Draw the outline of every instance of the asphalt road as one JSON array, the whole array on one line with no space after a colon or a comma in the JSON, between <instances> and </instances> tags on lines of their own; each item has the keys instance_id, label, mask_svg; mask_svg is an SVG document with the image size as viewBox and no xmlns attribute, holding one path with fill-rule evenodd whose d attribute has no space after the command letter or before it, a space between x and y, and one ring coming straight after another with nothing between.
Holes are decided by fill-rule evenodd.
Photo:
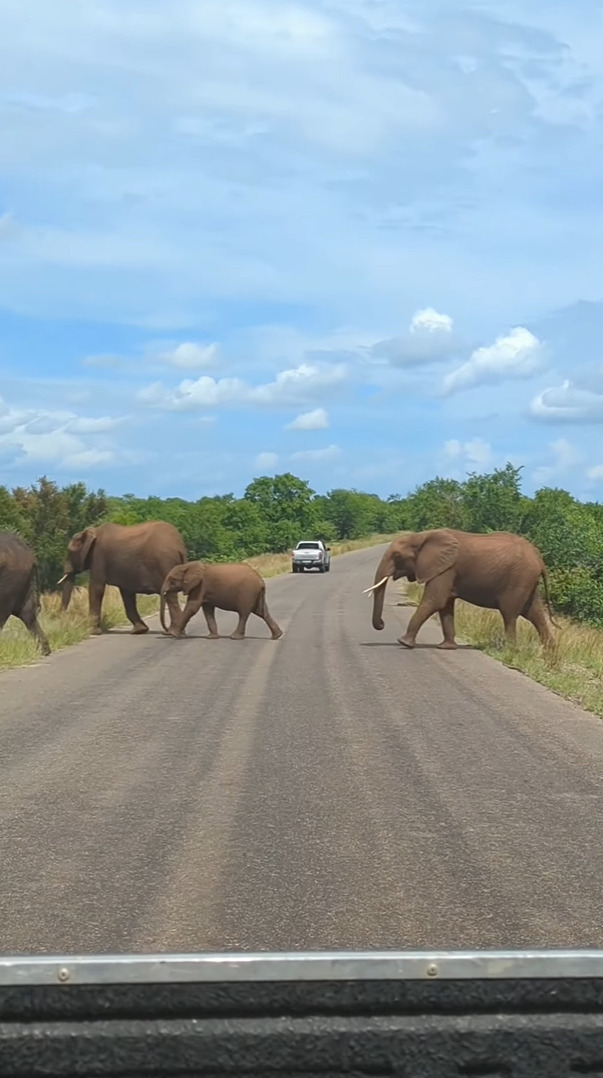
<instances>
[{"instance_id":1,"label":"asphalt road","mask_svg":"<svg viewBox=\"0 0 603 1078\"><path fill-rule=\"evenodd\" d=\"M471 649L438 652L439 626L428 622L413 653L394 643L409 615L390 583L382 634L370 627L371 601L360 592L371 583L380 551L375 549L334 558L330 575L292 575L268 581L269 606L286 633L274 643L263 623L252 617L246 641L206 640L203 618L191 622L186 640L167 639L156 630L142 638L116 632L53 655L36 666L0 674L0 951L16 953L265 950L333 948L603 946L603 875L602 818L603 723ZM221 632L232 632L236 615L217 612Z\"/></svg>"}]
</instances>

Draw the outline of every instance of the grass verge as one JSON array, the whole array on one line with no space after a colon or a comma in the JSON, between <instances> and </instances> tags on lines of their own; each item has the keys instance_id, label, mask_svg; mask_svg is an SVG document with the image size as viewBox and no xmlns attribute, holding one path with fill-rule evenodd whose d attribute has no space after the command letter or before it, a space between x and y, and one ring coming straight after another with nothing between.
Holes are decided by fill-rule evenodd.
<instances>
[{"instance_id":1,"label":"grass verge","mask_svg":"<svg viewBox=\"0 0 603 1078\"><path fill-rule=\"evenodd\" d=\"M60 593L44 593L41 598L40 622L49 639L51 649L55 651L81 642L91 634L88 612L88 592L86 588L74 588L68 612L62 613ZM11 617L0 637L0 670L29 664L40 660L41 655L35 642L19 620ZM107 586L103 602L102 626L105 631L127 624L119 589ZM153 613L158 609L158 596L138 596L138 609L143 617Z\"/></svg>"},{"instance_id":2,"label":"grass verge","mask_svg":"<svg viewBox=\"0 0 603 1078\"><path fill-rule=\"evenodd\" d=\"M523 619L518 620L518 642L516 647L510 647L505 643L501 615L496 611L486 610L458 601L455 607L455 621L458 639L473 646L506 665L521 672L565 698L598 715L603 717L603 631L591 626L577 623L556 613L555 620L561 627L556 633L557 645L552 654L545 655L534 627ZM400 589L407 602L419 604L423 589L421 585L406 583Z\"/></svg>"},{"instance_id":3,"label":"grass verge","mask_svg":"<svg viewBox=\"0 0 603 1078\"><path fill-rule=\"evenodd\" d=\"M40 622L49 639L51 649L55 651L80 643L89 636L88 593L86 588L74 588L68 612L61 612L61 599L59 593L48 593L41 596ZM39 661L41 656L36 644L19 619L11 618L0 636L0 671L33 663ZM107 587L103 601L102 616L102 626L105 631L128 624L119 590L113 587ZM247 560L267 579L291 571L291 554L265 554ZM362 539L332 543L331 552L334 556L391 541L392 536L375 535ZM137 600L138 610L143 618L159 612L159 596L139 596Z\"/></svg>"}]
</instances>

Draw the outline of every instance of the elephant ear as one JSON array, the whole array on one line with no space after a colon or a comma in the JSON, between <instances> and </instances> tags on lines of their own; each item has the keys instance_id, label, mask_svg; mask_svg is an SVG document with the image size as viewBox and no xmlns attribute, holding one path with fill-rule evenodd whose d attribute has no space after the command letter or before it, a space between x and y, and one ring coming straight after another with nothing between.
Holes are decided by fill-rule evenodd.
<instances>
[{"instance_id":1,"label":"elephant ear","mask_svg":"<svg viewBox=\"0 0 603 1078\"><path fill-rule=\"evenodd\" d=\"M73 538L72 543L74 549L79 551L81 555L81 561L82 569L86 570L86 563L91 551L93 545L97 538L96 530L91 527L79 533Z\"/></svg>"},{"instance_id":2,"label":"elephant ear","mask_svg":"<svg viewBox=\"0 0 603 1078\"><path fill-rule=\"evenodd\" d=\"M452 531L447 529L436 529L425 533L417 550L416 559L416 568L417 582L424 584L452 568L456 562L460 548L458 539Z\"/></svg>"},{"instance_id":3,"label":"elephant ear","mask_svg":"<svg viewBox=\"0 0 603 1078\"><path fill-rule=\"evenodd\" d=\"M182 589L185 594L189 594L191 591L202 583L205 567L205 565L197 561L198 562L192 562L183 567L182 578Z\"/></svg>"}]
</instances>

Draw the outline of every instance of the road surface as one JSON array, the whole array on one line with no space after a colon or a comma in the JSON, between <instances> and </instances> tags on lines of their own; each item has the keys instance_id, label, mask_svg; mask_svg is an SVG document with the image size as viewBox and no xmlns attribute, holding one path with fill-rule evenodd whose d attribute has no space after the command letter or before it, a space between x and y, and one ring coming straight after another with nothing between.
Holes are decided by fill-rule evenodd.
<instances>
[{"instance_id":1,"label":"road surface","mask_svg":"<svg viewBox=\"0 0 603 1078\"><path fill-rule=\"evenodd\" d=\"M0 951L17 953L260 950L343 948L603 946L603 874L602 821L603 723L472 649L438 652L439 626L428 622L413 653L394 643L410 613L389 584L382 634L370 627L371 600L360 593L372 581L379 548L334 558L330 574L290 575L267 582L269 605L286 634L274 643L263 623L252 617L247 641L204 640L205 622L197 617L183 641L163 638L155 618L146 638L117 632L50 656L36 666L0 674ZM237 616L218 611L220 631L231 632Z\"/></svg>"}]
</instances>

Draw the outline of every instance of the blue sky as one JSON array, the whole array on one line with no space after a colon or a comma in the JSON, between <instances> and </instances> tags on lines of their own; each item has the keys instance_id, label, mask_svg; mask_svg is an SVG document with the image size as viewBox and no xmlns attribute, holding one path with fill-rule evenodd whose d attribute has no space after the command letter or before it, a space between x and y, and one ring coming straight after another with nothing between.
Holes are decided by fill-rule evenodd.
<instances>
[{"instance_id":1,"label":"blue sky","mask_svg":"<svg viewBox=\"0 0 603 1078\"><path fill-rule=\"evenodd\" d=\"M525 490L549 483L598 500L603 492L603 10L598 0L82 0L77 3L0 0L0 482L13 487L46 474L62 483L79 479L112 492L188 496L241 491L254 475L292 470L321 492L337 485L402 494L435 474L458 476L511 462L523 465Z\"/></svg>"}]
</instances>

